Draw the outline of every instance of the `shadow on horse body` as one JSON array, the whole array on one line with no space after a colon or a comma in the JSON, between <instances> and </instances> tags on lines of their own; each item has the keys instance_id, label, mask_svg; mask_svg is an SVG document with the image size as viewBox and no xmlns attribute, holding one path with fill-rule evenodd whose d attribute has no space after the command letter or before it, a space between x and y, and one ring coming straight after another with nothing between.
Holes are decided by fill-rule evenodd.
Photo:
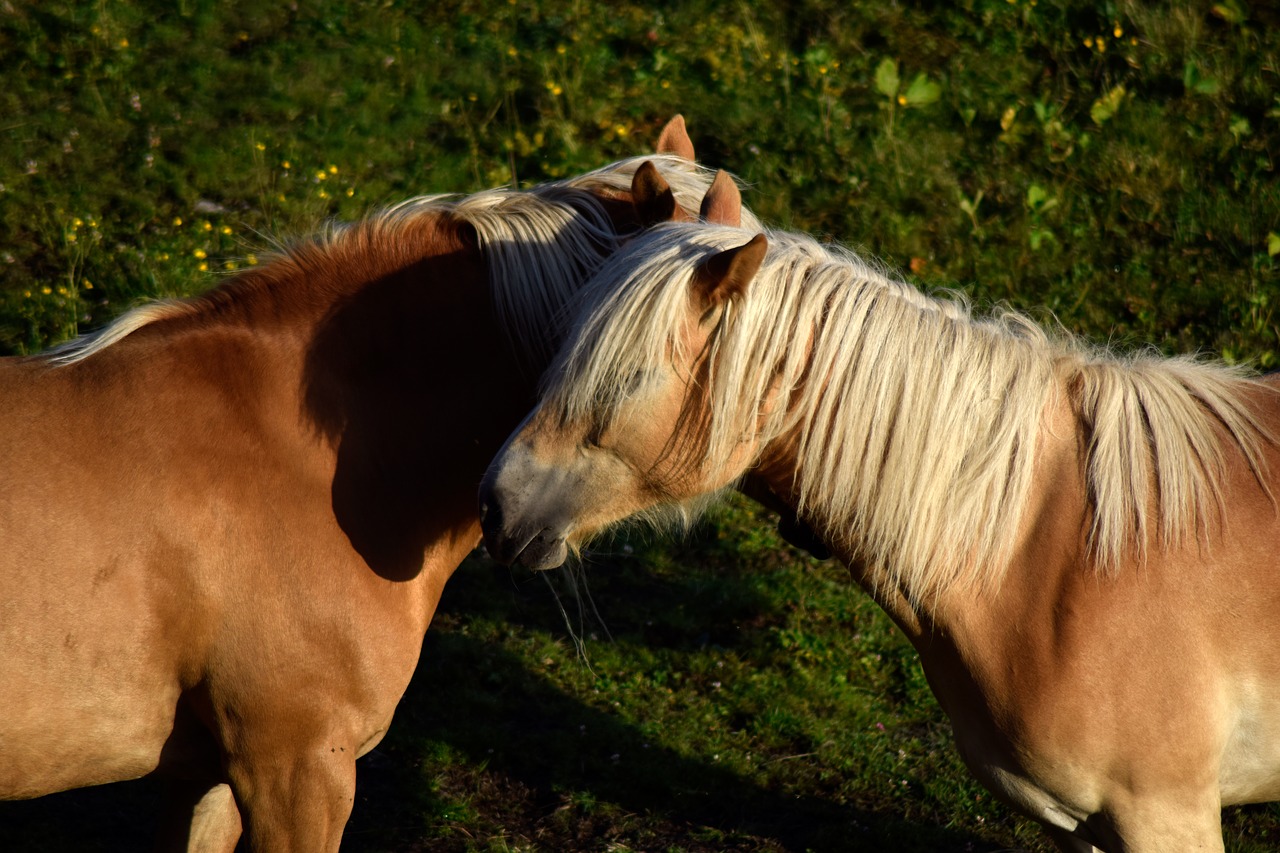
<instances>
[{"instance_id":1,"label":"shadow on horse body","mask_svg":"<svg viewBox=\"0 0 1280 853\"><path fill-rule=\"evenodd\" d=\"M673 224L650 229L605 263L581 297L584 309L550 375L542 402L495 460L480 492L487 544L495 557L540 569L560 562L567 544L660 502L698 499L751 471L814 528L913 642L969 768L998 795L1042 824L1064 851L1222 850L1221 807L1280 799L1280 570L1277 560L1280 397L1275 376L1255 380L1224 366L1147 354L1123 358L1070 339L1055 339L1017 314L975 319L963 302L930 298L844 252L799 235Z\"/></svg>"},{"instance_id":2,"label":"shadow on horse body","mask_svg":"<svg viewBox=\"0 0 1280 853\"><path fill-rule=\"evenodd\" d=\"M526 192L492 191L460 199L422 198L290 250L197 299L138 308L96 336L38 356L0 362L0 650L0 798L23 798L155 773L175 778L171 844L191 849L228 850L242 833L254 850L335 850L352 806L356 760L381 740L416 664L423 637L447 578L480 538L473 493L492 454L532 403L534 380L556 340L560 312L584 277L637 224L629 193L639 158ZM694 162L682 119L665 129L656 161L681 205L694 211L710 179Z\"/></svg>"}]
</instances>

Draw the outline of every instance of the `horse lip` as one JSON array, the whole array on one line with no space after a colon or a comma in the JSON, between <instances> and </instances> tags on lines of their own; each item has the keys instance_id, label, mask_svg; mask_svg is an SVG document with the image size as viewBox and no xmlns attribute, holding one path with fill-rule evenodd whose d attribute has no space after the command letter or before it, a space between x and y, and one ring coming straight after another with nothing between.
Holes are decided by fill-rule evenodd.
<instances>
[{"instance_id":1,"label":"horse lip","mask_svg":"<svg viewBox=\"0 0 1280 853\"><path fill-rule=\"evenodd\" d=\"M554 569L562 565L567 557L568 550L565 536L554 532L551 528L545 528L526 542L513 561L530 570L538 571Z\"/></svg>"},{"instance_id":2,"label":"horse lip","mask_svg":"<svg viewBox=\"0 0 1280 853\"><path fill-rule=\"evenodd\" d=\"M484 514L481 524L486 548L493 559L504 565L517 564L534 570L554 568L562 563L567 553L564 535L550 527L527 527L512 531L501 524L501 512L490 512Z\"/></svg>"},{"instance_id":3,"label":"horse lip","mask_svg":"<svg viewBox=\"0 0 1280 853\"><path fill-rule=\"evenodd\" d=\"M518 561L522 553L528 545L535 537L536 533L513 534L504 530L485 530L484 537L487 550L492 558L503 565L512 565Z\"/></svg>"}]
</instances>

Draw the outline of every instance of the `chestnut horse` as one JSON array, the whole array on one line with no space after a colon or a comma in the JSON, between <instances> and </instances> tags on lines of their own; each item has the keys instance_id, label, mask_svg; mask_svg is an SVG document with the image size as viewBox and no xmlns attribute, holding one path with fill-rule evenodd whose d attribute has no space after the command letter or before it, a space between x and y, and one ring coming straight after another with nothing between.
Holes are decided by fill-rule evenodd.
<instances>
[{"instance_id":1,"label":"chestnut horse","mask_svg":"<svg viewBox=\"0 0 1280 853\"><path fill-rule=\"evenodd\" d=\"M1222 851L1221 806L1280 799L1280 524L1273 495L1280 458L1274 431L1280 420L1278 382L1188 358L1124 357L1042 329L1011 312L980 319L959 299L935 299L882 274L846 251L797 235L671 224L647 231L607 261L581 296L583 311L549 374L542 401L495 460L480 491L482 521L491 554L537 568L558 564L572 545L618 519L664 504L697 500L752 471L819 533L912 641L969 768L1007 803L1040 822L1063 851Z\"/></svg>"},{"instance_id":2,"label":"chestnut horse","mask_svg":"<svg viewBox=\"0 0 1280 853\"><path fill-rule=\"evenodd\" d=\"M630 198L638 157L572 180L531 189L415 200L287 251L194 300L150 305L129 313L97 335L38 356L0 361L0 798L15 799L157 773L176 778L174 847L229 851L242 833L253 851L336 851L353 802L356 759L380 741L414 670L424 634L448 577L481 538L473 497L488 461L533 402L536 378L556 345L566 304L588 274L638 223ZM664 175L680 205L695 211L709 182L678 116L666 127L644 176Z\"/></svg>"}]
</instances>

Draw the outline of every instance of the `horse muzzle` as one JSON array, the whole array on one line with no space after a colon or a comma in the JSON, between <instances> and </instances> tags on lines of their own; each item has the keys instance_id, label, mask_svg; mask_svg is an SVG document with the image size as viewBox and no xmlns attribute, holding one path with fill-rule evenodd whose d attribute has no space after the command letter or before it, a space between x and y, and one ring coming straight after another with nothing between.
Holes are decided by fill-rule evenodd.
<instances>
[{"instance_id":1,"label":"horse muzzle","mask_svg":"<svg viewBox=\"0 0 1280 853\"><path fill-rule=\"evenodd\" d=\"M487 476L480 490L479 503L480 519L485 545L491 557L503 565L520 565L533 570L551 569L560 566L567 559L568 551L565 528L559 525L542 523L529 518L512 518L505 509L510 503L504 499L500 488Z\"/></svg>"}]
</instances>

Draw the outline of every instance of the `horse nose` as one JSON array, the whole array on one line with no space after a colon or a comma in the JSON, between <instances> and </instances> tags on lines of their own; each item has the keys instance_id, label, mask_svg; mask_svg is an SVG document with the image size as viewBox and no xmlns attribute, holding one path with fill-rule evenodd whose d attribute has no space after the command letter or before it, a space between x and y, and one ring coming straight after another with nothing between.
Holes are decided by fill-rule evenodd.
<instances>
[{"instance_id":1,"label":"horse nose","mask_svg":"<svg viewBox=\"0 0 1280 853\"><path fill-rule=\"evenodd\" d=\"M491 478L486 477L481 486L478 497L479 503L478 507L480 524L486 539L500 531L502 516L501 502Z\"/></svg>"},{"instance_id":2,"label":"horse nose","mask_svg":"<svg viewBox=\"0 0 1280 853\"><path fill-rule=\"evenodd\" d=\"M515 532L506 529L501 490L491 477L486 477L482 483L479 495L479 516L484 543L491 557L503 564L510 565L526 543L518 540Z\"/></svg>"}]
</instances>

